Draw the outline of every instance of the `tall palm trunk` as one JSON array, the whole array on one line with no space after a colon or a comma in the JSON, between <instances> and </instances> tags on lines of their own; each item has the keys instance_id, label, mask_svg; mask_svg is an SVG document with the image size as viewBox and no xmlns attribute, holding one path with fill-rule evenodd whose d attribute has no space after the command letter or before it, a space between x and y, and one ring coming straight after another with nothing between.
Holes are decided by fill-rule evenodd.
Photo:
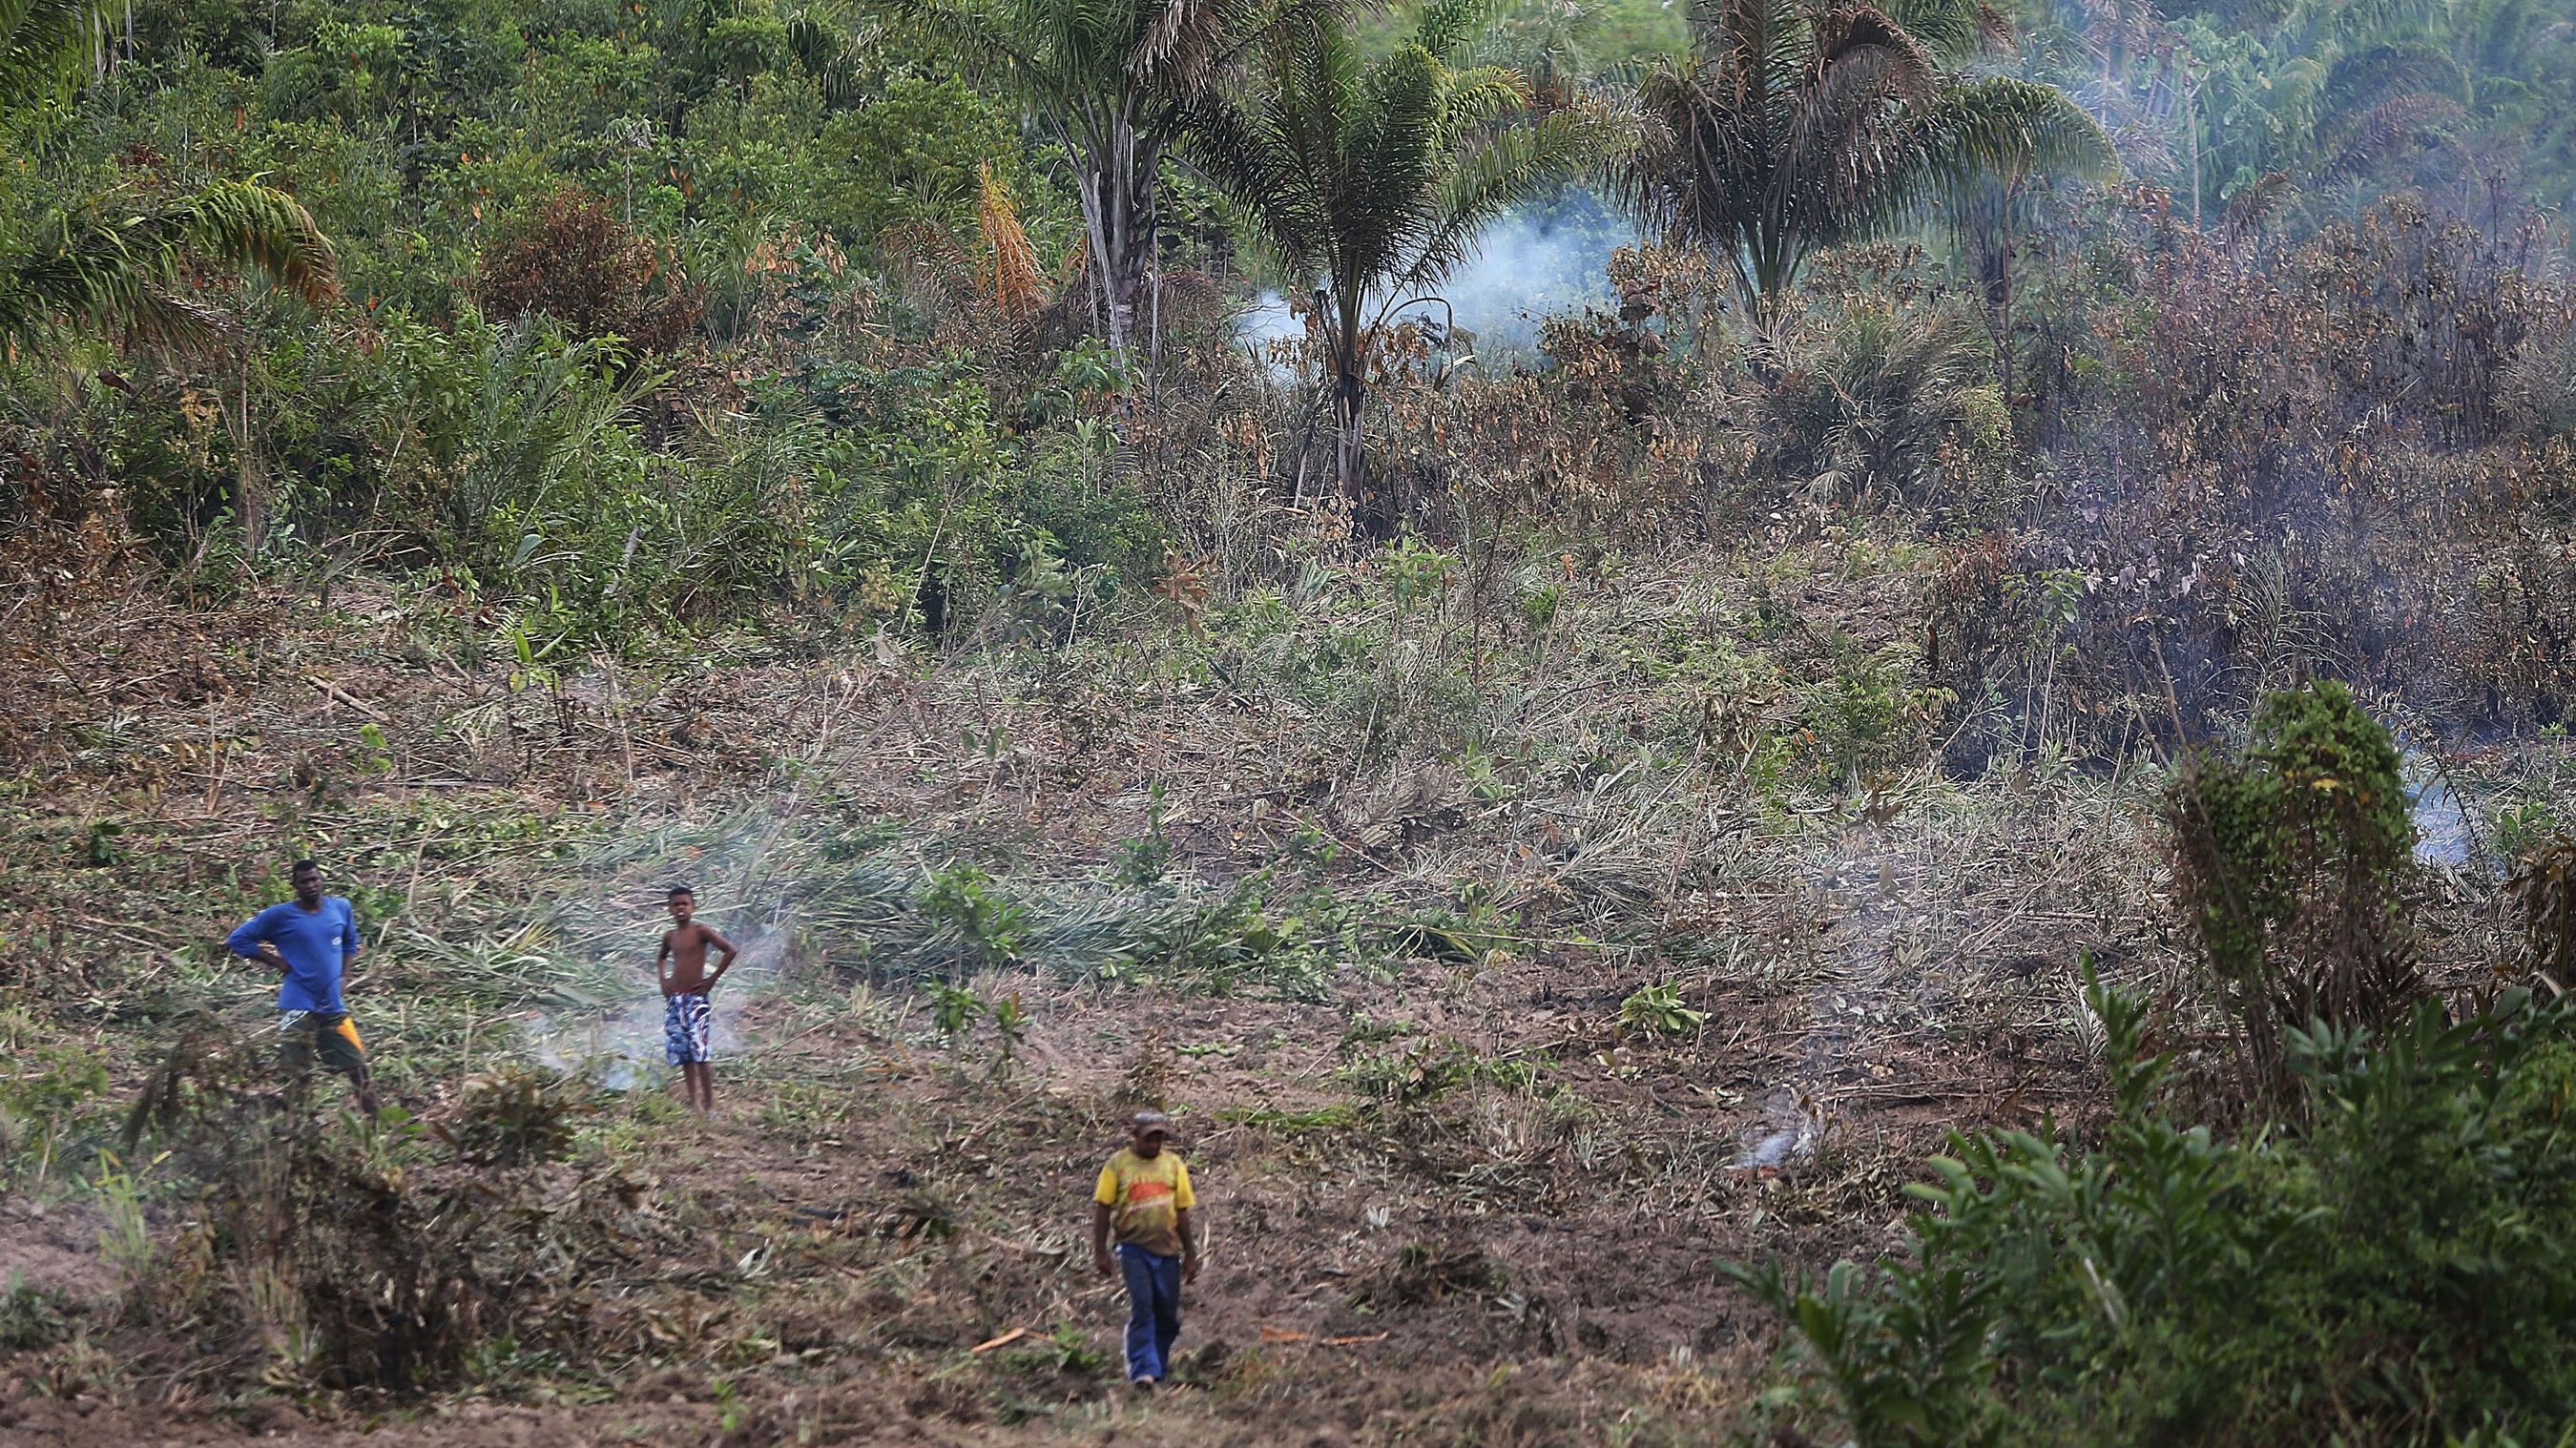
<instances>
[{"instance_id":1,"label":"tall palm trunk","mask_svg":"<svg viewBox=\"0 0 2576 1448\"><path fill-rule=\"evenodd\" d=\"M2016 386L2012 312L2012 235L2016 195L2020 185L2018 177L1988 177L1968 186L1953 204L1955 224L1973 268L1995 352L1998 384L2008 409L2013 404Z\"/></svg>"},{"instance_id":2,"label":"tall palm trunk","mask_svg":"<svg viewBox=\"0 0 2576 1448\"><path fill-rule=\"evenodd\" d=\"M1109 119L1096 146L1077 148L1068 139L1067 150L1087 160L1076 179L1091 257L1092 305L1096 320L1115 357L1125 363L1130 357L1138 335L1139 310L1150 306L1158 266L1159 188L1162 142L1139 129L1133 103L1126 112Z\"/></svg>"},{"instance_id":3,"label":"tall palm trunk","mask_svg":"<svg viewBox=\"0 0 2576 1448\"><path fill-rule=\"evenodd\" d=\"M1988 329L1994 345L1998 385L2008 410L2015 400L2015 377L2012 312L2011 238L2007 231L1981 238L1978 261Z\"/></svg>"},{"instance_id":4,"label":"tall palm trunk","mask_svg":"<svg viewBox=\"0 0 2576 1448\"><path fill-rule=\"evenodd\" d=\"M240 356L237 417L227 417L235 449L237 469L237 502L244 554L255 556L264 544L267 524L267 490L257 457L257 438L252 426L252 351L246 328Z\"/></svg>"}]
</instances>

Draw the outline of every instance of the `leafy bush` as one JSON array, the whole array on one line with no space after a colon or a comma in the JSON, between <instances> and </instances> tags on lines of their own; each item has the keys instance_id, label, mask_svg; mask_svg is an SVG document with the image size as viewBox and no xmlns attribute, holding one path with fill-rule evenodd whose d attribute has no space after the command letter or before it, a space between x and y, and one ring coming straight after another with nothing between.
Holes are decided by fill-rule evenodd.
<instances>
[{"instance_id":1,"label":"leafy bush","mask_svg":"<svg viewBox=\"0 0 2576 1448\"><path fill-rule=\"evenodd\" d=\"M1989 346L1965 311L1900 309L1872 300L1809 315L1784 339L1785 369L1751 395L1777 470L1788 480L1803 480L1810 495L1822 502L1881 493L1918 497L1937 489L1948 472L1973 473L1975 464L2002 454L2007 442L2002 402L1986 379Z\"/></svg>"},{"instance_id":2,"label":"leafy bush","mask_svg":"<svg viewBox=\"0 0 2576 1448\"><path fill-rule=\"evenodd\" d=\"M1175 852L1173 844L1163 827L1166 815L1163 785L1158 780L1150 786L1146 834L1118 842L1113 846L1110 876L1117 883L1144 886L1159 882L1169 868Z\"/></svg>"},{"instance_id":3,"label":"leafy bush","mask_svg":"<svg viewBox=\"0 0 2576 1448\"><path fill-rule=\"evenodd\" d=\"M1028 938L1029 916L1026 907L995 892L993 877L972 864L957 864L935 873L915 902L925 919L943 932L952 932L959 942L958 954L966 963L982 966L1002 965L1018 958Z\"/></svg>"},{"instance_id":4,"label":"leafy bush","mask_svg":"<svg viewBox=\"0 0 2576 1448\"><path fill-rule=\"evenodd\" d=\"M2191 758L2167 798L2167 820L2176 843L2176 888L2210 965L2220 1002L2238 1028L2257 1090L2276 1095L2287 1089L2285 1034L2320 1019L2341 1028L2388 1028L2402 1020L2422 991L2421 975L2398 916L2397 885L2411 861L2415 832L2397 752L2386 728L2363 712L2345 685L2328 681L2264 699L2241 761L2202 752Z\"/></svg>"},{"instance_id":5,"label":"leafy bush","mask_svg":"<svg viewBox=\"0 0 2576 1448\"><path fill-rule=\"evenodd\" d=\"M932 1024L947 1044L955 1045L972 1032L977 1019L989 1019L994 1025L999 1061L1007 1062L1024 1041L1031 1019L1018 994L987 998L969 987L933 981L925 986L931 1002Z\"/></svg>"},{"instance_id":6,"label":"leafy bush","mask_svg":"<svg viewBox=\"0 0 2576 1448\"><path fill-rule=\"evenodd\" d=\"M0 1293L0 1350L22 1350L46 1347L65 1339L71 1332L71 1301L58 1290L38 1287L25 1281L23 1276L13 1271L5 1293Z\"/></svg>"},{"instance_id":7,"label":"leafy bush","mask_svg":"<svg viewBox=\"0 0 2576 1448\"><path fill-rule=\"evenodd\" d=\"M641 1191L618 1173L546 1168L542 1159L564 1150L550 1090L485 1085L459 1120L436 1132L394 1106L371 1128L323 1117L302 1078L277 1089L260 1047L209 1022L185 1031L139 1094L126 1127L129 1145L149 1137L164 1148L168 1172L190 1193L189 1225L130 1299L153 1322L242 1347L237 1360L276 1387L417 1390L456 1382L488 1343L507 1336L529 1350L575 1352L585 1343L587 1296L630 1248Z\"/></svg>"},{"instance_id":8,"label":"leafy bush","mask_svg":"<svg viewBox=\"0 0 2576 1448\"><path fill-rule=\"evenodd\" d=\"M1844 638L1831 639L1827 663L1832 671L1800 700L1818 771L1826 782L1843 783L1899 763L1921 750L1928 727L1949 700L1940 691L1912 689L1905 678L1905 653L1900 649L1868 653Z\"/></svg>"},{"instance_id":9,"label":"leafy bush","mask_svg":"<svg viewBox=\"0 0 2576 1448\"><path fill-rule=\"evenodd\" d=\"M2052 1130L1953 1137L1953 1156L1932 1159L1939 1183L1908 1188L1926 1207L1911 1219L1912 1249L1874 1270L1840 1263L1819 1280L1735 1265L1728 1272L1789 1318L1821 1382L1859 1445L2382 1444L2556 1442L2576 1393L2576 1246L2560 1228L2576 1205L2576 1148L2562 1122L2576 1079L2576 1010L2511 991L2488 1014L2454 1025L2429 1003L2386 1034L2330 1028L2289 1033L2292 1057L2311 1104L2307 1130L2230 1140L2169 1118L2155 1103L2168 1060L2144 1055L2145 1012L2137 1001L2096 985L2087 996L2109 1040L2116 1112L2101 1145L2086 1148Z\"/></svg>"},{"instance_id":10,"label":"leafy bush","mask_svg":"<svg viewBox=\"0 0 2576 1448\"><path fill-rule=\"evenodd\" d=\"M70 1045L39 1045L21 1054L0 1078L0 1159L32 1153L31 1178L40 1182L50 1174L66 1142L76 1138L84 1110L111 1085L107 1067L95 1049Z\"/></svg>"}]
</instances>

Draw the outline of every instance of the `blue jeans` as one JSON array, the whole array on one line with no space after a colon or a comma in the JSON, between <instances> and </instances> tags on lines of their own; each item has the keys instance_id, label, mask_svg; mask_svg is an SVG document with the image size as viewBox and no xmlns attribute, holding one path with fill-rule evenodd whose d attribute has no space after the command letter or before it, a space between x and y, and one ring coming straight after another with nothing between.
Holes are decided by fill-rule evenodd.
<instances>
[{"instance_id":1,"label":"blue jeans","mask_svg":"<svg viewBox=\"0 0 2576 1448\"><path fill-rule=\"evenodd\" d=\"M1178 1335L1182 1264L1180 1257L1155 1254L1123 1243L1116 1248L1130 1298L1130 1310L1125 1339L1128 1380L1150 1378L1159 1382L1166 1377L1172 1344Z\"/></svg>"}]
</instances>

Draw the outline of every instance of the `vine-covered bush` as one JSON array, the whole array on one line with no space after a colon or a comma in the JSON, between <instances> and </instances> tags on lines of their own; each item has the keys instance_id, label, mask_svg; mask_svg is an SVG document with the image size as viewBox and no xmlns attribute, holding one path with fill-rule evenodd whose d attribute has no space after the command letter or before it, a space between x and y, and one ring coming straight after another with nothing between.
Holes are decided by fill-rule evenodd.
<instances>
[{"instance_id":1,"label":"vine-covered bush","mask_svg":"<svg viewBox=\"0 0 2576 1448\"><path fill-rule=\"evenodd\" d=\"M2398 883L2411 858L2416 833L2393 741L2341 683L2326 681L2264 699L2241 759L2201 751L2192 756L2167 798L2167 821L2175 841L2176 889L2187 918L2199 937L2220 999L2247 1050L2255 1089L2277 1095L2287 1087L2287 1033L2320 1022L2345 1030L2390 1028L2403 1018L2421 992L2421 977L2399 918Z\"/></svg>"}]
</instances>

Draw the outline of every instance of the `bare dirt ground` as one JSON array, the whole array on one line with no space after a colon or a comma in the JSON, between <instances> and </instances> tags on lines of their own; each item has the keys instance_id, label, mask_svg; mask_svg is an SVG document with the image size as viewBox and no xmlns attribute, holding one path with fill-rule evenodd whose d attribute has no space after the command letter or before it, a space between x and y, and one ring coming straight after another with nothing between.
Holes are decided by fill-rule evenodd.
<instances>
[{"instance_id":1,"label":"bare dirt ground","mask_svg":"<svg viewBox=\"0 0 2576 1448\"><path fill-rule=\"evenodd\" d=\"M590 1312L588 1360L501 1362L474 1386L424 1397L312 1391L210 1372L184 1331L117 1310L96 1207L74 1190L8 1206L0 1268L92 1306L73 1340L0 1358L0 1443L706 1443L1641 1444L1796 1434L1772 1316L1721 1277L1722 1260L1869 1258L1899 1243L1905 1184L1954 1128L2086 1119L2099 1105L2076 984L2085 953L2140 981L2172 968L2129 798L2099 778L2005 778L1968 792L1925 775L1883 782L1864 805L1754 821L1740 776L1674 759L1625 781L1601 765L1495 805L1418 755L1362 766L1316 718L1219 680L1138 685L1097 664L1007 674L867 648L842 657L763 650L651 669L596 663L513 689L508 659L465 659L388 601L378 623L282 633L265 607L175 617L132 595L50 614L37 693L10 742L22 784L6 820L21 857L4 881L24 995L18 1041L82 1040L111 1062L115 1103L154 1057L153 1001L199 1002L255 1019L259 992L199 950L289 840L315 841L373 888L380 950L354 994L394 1099L437 1122L459 1076L515 1051L525 1030L626 1008L561 992L459 1018L429 947L610 954L644 991L656 884L694 870L775 966L742 1006L713 1121L679 1113L655 1073L604 1102L585 1149L635 1182L650 1229ZM824 822L975 844L1050 879L1089 869L1161 819L1180 868L1222 883L1277 864L1301 836L1342 846L1325 875L1343 896L1433 897L1468 875L1512 907L1490 948L1336 969L1320 1000L1206 993L1001 967L967 982L1026 1010L1025 1040L945 1043L918 996L762 864ZM1148 1400L1116 1386L1117 1293L1088 1270L1085 1195L1122 1112L1151 1099L1171 1104L1202 1196L1209 1268L1191 1292L1178 1386ZM1704 1023L1668 1033L1621 1020L1626 998L1668 980ZM1640 700L1590 697L1584 719L1534 722L1619 739ZM166 1235L187 1213L176 1195L151 1208Z\"/></svg>"}]
</instances>

